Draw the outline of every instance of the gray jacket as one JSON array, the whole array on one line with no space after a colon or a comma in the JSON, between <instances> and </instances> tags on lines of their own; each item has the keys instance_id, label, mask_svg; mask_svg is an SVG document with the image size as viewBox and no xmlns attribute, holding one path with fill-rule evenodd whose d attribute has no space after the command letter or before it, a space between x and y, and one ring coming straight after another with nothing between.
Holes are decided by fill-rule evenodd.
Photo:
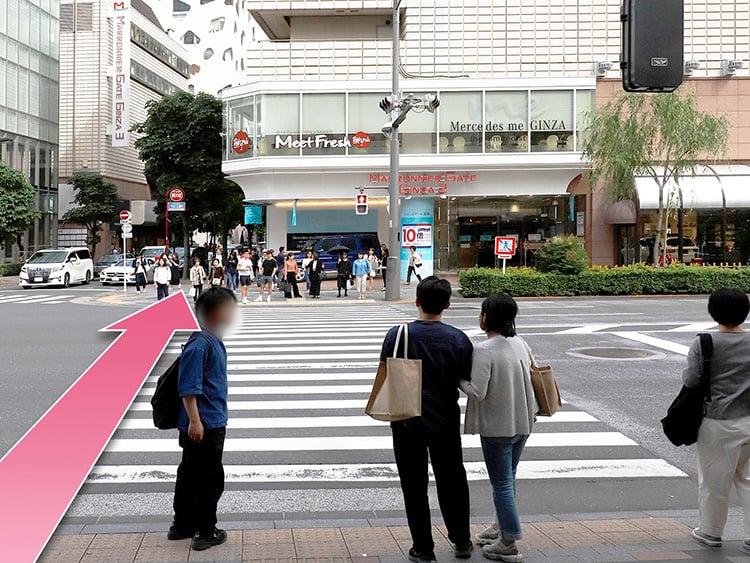
<instances>
[{"instance_id":1,"label":"gray jacket","mask_svg":"<svg viewBox=\"0 0 750 563\"><path fill-rule=\"evenodd\" d=\"M524 341L518 336L509 338L495 336L484 341L474 347L471 382L462 381L460 387L469 397L465 420L465 432L490 437L511 437L530 434L533 428L537 406L532 387L530 370L531 358L530 351Z\"/></svg>"}]
</instances>

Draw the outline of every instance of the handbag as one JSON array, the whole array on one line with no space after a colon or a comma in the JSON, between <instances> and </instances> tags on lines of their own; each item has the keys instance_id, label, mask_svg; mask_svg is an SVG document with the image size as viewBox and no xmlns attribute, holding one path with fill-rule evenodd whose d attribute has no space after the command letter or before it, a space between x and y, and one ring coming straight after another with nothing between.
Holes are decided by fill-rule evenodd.
<instances>
[{"instance_id":1,"label":"handbag","mask_svg":"<svg viewBox=\"0 0 750 563\"><path fill-rule=\"evenodd\" d=\"M710 334L699 333L702 360L701 381L697 387L689 388L684 385L668 409L667 414L661 421L664 434L674 446L691 445L697 441L699 429L706 412L706 406L711 397L710 384L710 361L713 354L713 341Z\"/></svg>"},{"instance_id":2,"label":"handbag","mask_svg":"<svg viewBox=\"0 0 750 563\"><path fill-rule=\"evenodd\" d=\"M524 345L529 355L531 370L531 383L538 407L537 416L543 416L547 417L552 416L561 408L562 402L558 385L554 376L552 367L548 365L544 366L538 366L528 344L524 340Z\"/></svg>"},{"instance_id":3,"label":"handbag","mask_svg":"<svg viewBox=\"0 0 750 563\"><path fill-rule=\"evenodd\" d=\"M384 421L399 421L421 416L422 392L422 360L408 358L408 324L401 324L398 329L392 357L388 357L385 362L380 362L377 373L367 405L364 413L377 420ZM403 358L398 357L398 351L402 336L404 341Z\"/></svg>"}]
</instances>

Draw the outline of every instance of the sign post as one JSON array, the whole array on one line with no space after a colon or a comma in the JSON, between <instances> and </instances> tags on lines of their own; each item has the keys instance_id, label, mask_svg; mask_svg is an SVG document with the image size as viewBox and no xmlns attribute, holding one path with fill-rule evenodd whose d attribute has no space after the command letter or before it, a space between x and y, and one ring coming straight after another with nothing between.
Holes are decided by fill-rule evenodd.
<instances>
[{"instance_id":1,"label":"sign post","mask_svg":"<svg viewBox=\"0 0 750 563\"><path fill-rule=\"evenodd\" d=\"M119 216L121 225L123 245L123 292L126 293L127 289L127 239L132 237L132 222L131 224L132 215L129 210L121 210Z\"/></svg>"},{"instance_id":2,"label":"sign post","mask_svg":"<svg viewBox=\"0 0 750 563\"><path fill-rule=\"evenodd\" d=\"M185 191L180 187L172 187L167 192L167 199L165 213L165 251L169 246L169 211L185 211Z\"/></svg>"},{"instance_id":3,"label":"sign post","mask_svg":"<svg viewBox=\"0 0 750 563\"><path fill-rule=\"evenodd\" d=\"M504 275L506 272L506 262L514 256L516 252L517 242L517 238L513 236L499 236L495 238L495 253L498 258L502 260L502 271Z\"/></svg>"}]
</instances>

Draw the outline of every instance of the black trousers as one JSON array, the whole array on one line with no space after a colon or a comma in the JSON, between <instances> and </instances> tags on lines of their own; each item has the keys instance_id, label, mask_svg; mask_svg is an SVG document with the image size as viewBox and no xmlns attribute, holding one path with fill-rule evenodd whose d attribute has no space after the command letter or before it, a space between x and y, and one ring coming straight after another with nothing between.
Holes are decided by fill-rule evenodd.
<instances>
[{"instance_id":1,"label":"black trousers","mask_svg":"<svg viewBox=\"0 0 750 563\"><path fill-rule=\"evenodd\" d=\"M413 274L415 275L418 281L422 280L421 274L420 276L419 269L415 266L408 266L407 274L407 278L406 279L407 283L410 283L412 275Z\"/></svg>"},{"instance_id":2,"label":"black trousers","mask_svg":"<svg viewBox=\"0 0 750 563\"><path fill-rule=\"evenodd\" d=\"M140 290L141 288L145 289L147 285L147 282L146 275L142 273L137 273L139 274L135 274L135 282L136 290Z\"/></svg>"},{"instance_id":3,"label":"black trousers","mask_svg":"<svg viewBox=\"0 0 750 563\"><path fill-rule=\"evenodd\" d=\"M431 432L424 429L419 421L392 423L394 451L403 494L407 519L414 547L419 552L431 552L434 548L434 541L432 536L430 508L428 498L428 455L434 472L440 509L447 529L449 540L455 544L464 545L471 541L469 515L470 505L468 484L463 461L459 426L446 432Z\"/></svg>"},{"instance_id":4,"label":"black trousers","mask_svg":"<svg viewBox=\"0 0 750 563\"><path fill-rule=\"evenodd\" d=\"M180 432L179 443L183 450L182 460L177 470L177 476L173 503L175 527L186 532L199 532L209 534L214 531L217 521L217 506L224 490L224 471L222 461L226 427L212 429L207 429L201 442L192 441L185 432Z\"/></svg>"},{"instance_id":5,"label":"black trousers","mask_svg":"<svg viewBox=\"0 0 750 563\"><path fill-rule=\"evenodd\" d=\"M168 284L164 284L158 283L157 286L157 300L160 300L165 298L168 297L169 293L169 288Z\"/></svg>"},{"instance_id":6,"label":"black trousers","mask_svg":"<svg viewBox=\"0 0 750 563\"><path fill-rule=\"evenodd\" d=\"M286 280L289 285L289 291L285 295L286 298L290 298L293 296L297 298L301 297L298 286L297 278L295 272L288 272L286 276Z\"/></svg>"}]
</instances>

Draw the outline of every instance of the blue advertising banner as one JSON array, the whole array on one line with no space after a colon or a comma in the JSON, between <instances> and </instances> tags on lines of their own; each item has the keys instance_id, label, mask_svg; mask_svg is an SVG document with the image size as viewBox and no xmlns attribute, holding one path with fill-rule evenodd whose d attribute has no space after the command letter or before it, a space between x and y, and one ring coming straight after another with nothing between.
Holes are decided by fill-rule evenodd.
<instances>
[{"instance_id":1,"label":"blue advertising banner","mask_svg":"<svg viewBox=\"0 0 750 563\"><path fill-rule=\"evenodd\" d=\"M245 225L258 225L262 224L262 206L258 205L245 205L244 208L244 221Z\"/></svg>"},{"instance_id":2,"label":"blue advertising banner","mask_svg":"<svg viewBox=\"0 0 750 563\"><path fill-rule=\"evenodd\" d=\"M401 280L407 279L409 258L412 246L416 247L416 251L421 257L422 266L416 271L423 277L433 275L433 262L434 254L433 250L434 228L434 199L429 197L413 197L412 199L401 199Z\"/></svg>"}]
</instances>

